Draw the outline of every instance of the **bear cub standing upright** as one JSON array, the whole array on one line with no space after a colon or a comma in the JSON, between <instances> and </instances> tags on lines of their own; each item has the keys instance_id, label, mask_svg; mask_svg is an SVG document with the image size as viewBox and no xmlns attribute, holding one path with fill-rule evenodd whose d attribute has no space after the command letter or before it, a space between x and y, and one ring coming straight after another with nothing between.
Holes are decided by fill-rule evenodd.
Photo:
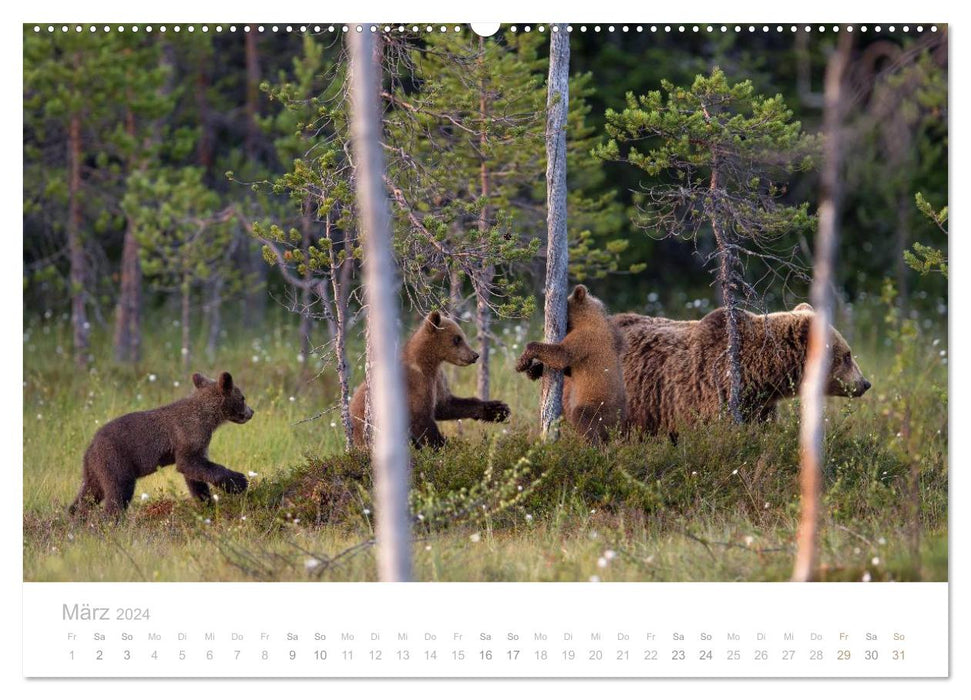
<instances>
[{"instance_id":1,"label":"bear cub standing upright","mask_svg":"<svg viewBox=\"0 0 971 700\"><path fill-rule=\"evenodd\" d=\"M577 285L568 299L567 332L560 344L529 342L517 363L516 372L525 372L533 381L542 376L544 365L564 372L563 410L567 422L588 441L599 444L607 440L610 430L617 428L626 429L627 415L627 404L621 356L624 348L623 336L610 320L603 303L588 292L584 285Z\"/></svg>"},{"instance_id":2,"label":"bear cub standing upright","mask_svg":"<svg viewBox=\"0 0 971 700\"><path fill-rule=\"evenodd\" d=\"M209 460L207 450L214 431L225 421L242 424L250 420L254 414L228 372L223 372L216 382L197 373L192 375L195 391L190 396L153 410L131 413L110 421L97 431L84 456L83 477L80 490L69 511L73 515L103 501L106 513L116 516L127 507L133 496L136 480L153 473L160 467L175 464L185 480L191 494L201 501L208 502L211 497L209 483L229 493L242 493L247 487L246 476Z\"/></svg>"},{"instance_id":3,"label":"bear cub standing upright","mask_svg":"<svg viewBox=\"0 0 971 700\"><path fill-rule=\"evenodd\" d=\"M444 372L440 366L445 362L459 366L467 366L476 362L480 356L468 345L464 334L456 322L436 311L429 313L405 346L402 355L406 378L407 399L410 421L410 438L415 447L427 445L437 448L445 444L445 439L435 421L466 419L494 422L503 422L510 414L509 406L500 401L483 401L476 398L461 398L451 395ZM362 383L355 392L350 405L354 445L360 448L365 448L365 403L368 385Z\"/></svg>"}]
</instances>

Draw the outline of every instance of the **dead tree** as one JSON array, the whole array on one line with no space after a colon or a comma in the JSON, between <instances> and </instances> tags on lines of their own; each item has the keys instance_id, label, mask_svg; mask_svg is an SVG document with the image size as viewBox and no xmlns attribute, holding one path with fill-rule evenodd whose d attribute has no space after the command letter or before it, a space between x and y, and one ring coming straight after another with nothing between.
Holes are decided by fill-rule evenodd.
<instances>
[{"instance_id":1,"label":"dead tree","mask_svg":"<svg viewBox=\"0 0 971 700\"><path fill-rule=\"evenodd\" d=\"M398 304L392 248L391 220L384 186L384 160L381 144L381 123L378 109L379 65L375 60L373 26L359 25L348 33L351 82L351 137L355 168L354 181L363 239L365 289L368 312L367 322L370 340L368 350L370 401L375 423L372 447L378 554L378 574L381 581L408 581L411 577L411 546L408 500L410 473L408 446L408 415L397 341Z\"/></svg>"},{"instance_id":2,"label":"dead tree","mask_svg":"<svg viewBox=\"0 0 971 700\"><path fill-rule=\"evenodd\" d=\"M569 69L570 51L567 24L552 26L548 86L546 134L547 172L547 257L545 287L545 343L560 343L566 332L567 319L568 265L566 126L569 103ZM562 414L563 372L549 369L544 374L541 408L541 422L544 439L557 438L556 422Z\"/></svg>"},{"instance_id":3,"label":"dead tree","mask_svg":"<svg viewBox=\"0 0 971 700\"><path fill-rule=\"evenodd\" d=\"M842 86L845 69L848 61L852 35L844 31L840 36L837 48L829 60L825 77L823 131L824 144L820 181L821 187L811 300L815 310L810 332L804 376L801 386L800 468L801 511L797 539L797 553L792 579L797 582L814 580L818 563L818 527L820 507L823 457L825 394L831 363L831 332L835 257L839 232L839 216L841 196L841 133L843 118Z\"/></svg>"}]
</instances>

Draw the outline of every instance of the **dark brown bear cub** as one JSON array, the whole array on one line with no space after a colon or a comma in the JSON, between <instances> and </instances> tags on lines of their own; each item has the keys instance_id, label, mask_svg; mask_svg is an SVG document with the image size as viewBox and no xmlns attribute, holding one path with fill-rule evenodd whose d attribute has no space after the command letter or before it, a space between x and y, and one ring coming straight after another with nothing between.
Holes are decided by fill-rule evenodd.
<instances>
[{"instance_id":1,"label":"dark brown bear cub","mask_svg":"<svg viewBox=\"0 0 971 700\"><path fill-rule=\"evenodd\" d=\"M69 509L72 515L104 501L105 513L116 515L126 509L132 498L137 479L153 473L159 468L174 463L184 478L191 494L205 503L211 499L209 483L229 493L242 493L247 487L246 476L208 460L207 450L214 431L224 422L245 423L252 418L253 412L228 372L223 372L216 382L197 373L191 377L196 389L192 395L160 408L127 414L111 421L98 430L84 456L83 477L79 494Z\"/></svg>"},{"instance_id":2,"label":"dark brown bear cub","mask_svg":"<svg viewBox=\"0 0 971 700\"><path fill-rule=\"evenodd\" d=\"M436 311L429 314L407 343L402 353L405 372L411 441L417 447L428 445L438 448L445 444L445 439L435 421L466 419L494 422L501 422L509 416L509 407L501 401L483 401L476 398L459 398L451 395L444 372L440 366L445 362L459 366L467 366L477 361L479 356L468 344L459 325ZM362 384L356 390L350 405L353 428L353 439L356 446L362 448L366 446L365 433L365 413L366 385Z\"/></svg>"},{"instance_id":3,"label":"dark brown bear cub","mask_svg":"<svg viewBox=\"0 0 971 700\"><path fill-rule=\"evenodd\" d=\"M627 404L621 356L624 348L623 336L609 319L603 303L588 292L584 285L577 285L568 299L567 332L560 344L529 342L516 365L516 371L525 373L534 380L542 376L544 365L564 372L563 410L566 420L579 434L592 443L599 444L607 440L612 429L626 429L627 415Z\"/></svg>"}]
</instances>

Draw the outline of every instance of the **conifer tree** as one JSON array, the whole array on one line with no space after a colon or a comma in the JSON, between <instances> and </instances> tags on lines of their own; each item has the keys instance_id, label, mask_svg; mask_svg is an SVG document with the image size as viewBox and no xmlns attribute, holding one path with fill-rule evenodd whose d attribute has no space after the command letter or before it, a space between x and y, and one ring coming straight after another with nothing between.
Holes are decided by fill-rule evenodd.
<instances>
[{"instance_id":1,"label":"conifer tree","mask_svg":"<svg viewBox=\"0 0 971 700\"><path fill-rule=\"evenodd\" d=\"M727 314L726 345L731 376L727 410L734 421L742 422L738 318L743 304L757 305L757 290L745 277L746 268L761 265L764 275L784 277L792 273L804 275L804 264L799 260L798 235L812 223L805 203L792 206L785 202L786 180L794 171L809 168L811 145L780 96L766 98L756 94L750 81L730 84L724 72L715 67L710 75L698 75L687 89L662 80L662 90L639 96L629 93L624 111L606 111L607 142L595 150L601 159L626 161L656 179L657 184L648 185L639 196L636 223L657 234L696 240L699 235L710 235L715 241L714 253L705 262L717 262L716 278Z\"/></svg>"}]
</instances>

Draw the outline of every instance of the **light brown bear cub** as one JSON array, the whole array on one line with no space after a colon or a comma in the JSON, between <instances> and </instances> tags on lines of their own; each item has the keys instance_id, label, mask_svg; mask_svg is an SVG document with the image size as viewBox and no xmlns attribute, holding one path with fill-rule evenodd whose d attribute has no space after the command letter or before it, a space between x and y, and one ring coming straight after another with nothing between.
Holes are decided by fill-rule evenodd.
<instances>
[{"instance_id":1,"label":"light brown bear cub","mask_svg":"<svg viewBox=\"0 0 971 700\"><path fill-rule=\"evenodd\" d=\"M720 307L698 321L679 321L630 313L615 315L612 319L625 335L627 347L623 359L628 394L631 425L648 434L667 433L674 440L680 428L695 422L716 419L726 408L730 390L727 351L727 312ZM774 417L778 401L796 396L802 379L814 310L809 304L801 303L792 310L758 315L741 310L739 322L741 373L741 411L745 421L764 421ZM826 393L830 396L860 397L871 387L852 355L850 346L836 328L832 328L832 364Z\"/></svg>"},{"instance_id":2,"label":"light brown bear cub","mask_svg":"<svg viewBox=\"0 0 971 700\"><path fill-rule=\"evenodd\" d=\"M563 404L565 419L579 434L592 443L599 444L607 440L611 430L625 428L627 420L627 404L621 356L624 348L623 336L610 320L603 303L588 292L584 285L577 285L568 299L567 332L560 344L529 342L517 363L515 371L524 372L533 380L542 376L544 365L565 373Z\"/></svg>"},{"instance_id":3,"label":"light brown bear cub","mask_svg":"<svg viewBox=\"0 0 971 700\"><path fill-rule=\"evenodd\" d=\"M84 456L82 486L70 509L71 514L82 512L103 501L106 514L117 515L127 507L132 498L137 479L153 473L159 468L174 463L184 478L191 494L205 503L211 499L209 483L229 493L242 493L247 487L246 476L209 460L207 450L214 431L225 421L242 424L250 420L254 414L228 372L223 372L216 382L197 373L191 376L196 390L190 396L156 409L131 413L110 421L97 431Z\"/></svg>"},{"instance_id":4,"label":"light brown bear cub","mask_svg":"<svg viewBox=\"0 0 971 700\"><path fill-rule=\"evenodd\" d=\"M417 447L428 445L437 448L445 444L445 438L435 421L466 419L472 419L490 422L502 422L510 415L509 407L501 401L483 401L476 398L460 398L451 395L442 366L443 362L463 367L475 363L480 357L468 344L464 334L458 324L435 311L429 314L404 347L402 358L405 371L411 442ZM363 384L356 389L350 405L354 445L362 449L366 446L365 433L365 405L367 386Z\"/></svg>"}]
</instances>

